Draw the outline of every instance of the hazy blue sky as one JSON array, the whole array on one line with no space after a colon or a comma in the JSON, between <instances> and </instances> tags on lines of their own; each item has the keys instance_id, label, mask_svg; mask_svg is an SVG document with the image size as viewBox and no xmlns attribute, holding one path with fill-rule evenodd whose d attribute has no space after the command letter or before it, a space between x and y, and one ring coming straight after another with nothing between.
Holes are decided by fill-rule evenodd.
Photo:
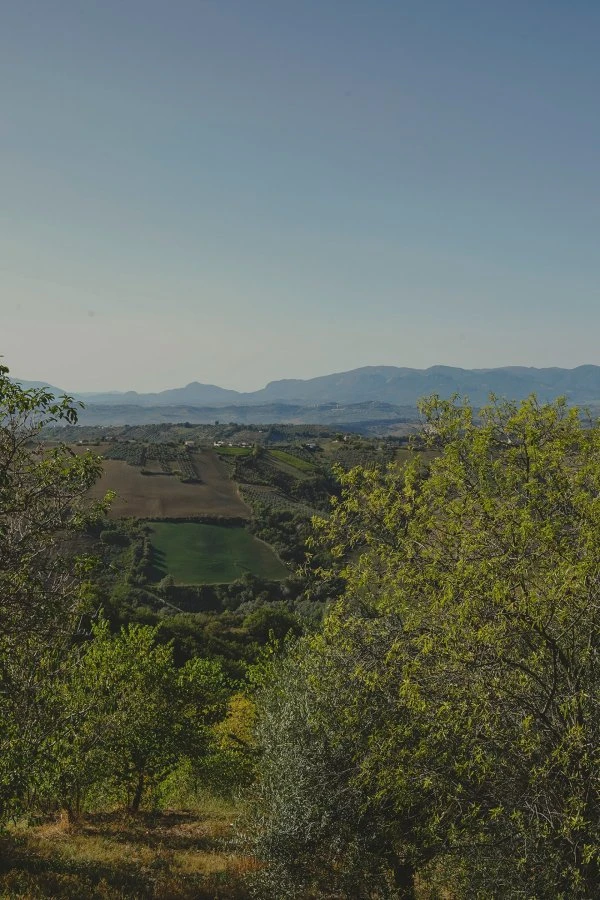
<instances>
[{"instance_id":1,"label":"hazy blue sky","mask_svg":"<svg viewBox=\"0 0 600 900\"><path fill-rule=\"evenodd\" d=\"M161 389L196 380L247 390L279 377L308 377L370 364L492 366L597 364L600 329L600 3L596 0L235 0L5 0L0 6L0 351L16 376L47 379L69 389Z\"/></svg>"}]
</instances>

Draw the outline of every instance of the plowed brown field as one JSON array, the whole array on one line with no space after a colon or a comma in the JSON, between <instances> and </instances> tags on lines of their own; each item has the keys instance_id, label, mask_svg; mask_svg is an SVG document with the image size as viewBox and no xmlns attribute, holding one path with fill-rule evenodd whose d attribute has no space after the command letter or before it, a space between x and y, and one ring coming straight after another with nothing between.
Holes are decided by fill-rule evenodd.
<instances>
[{"instance_id":1,"label":"plowed brown field","mask_svg":"<svg viewBox=\"0 0 600 900\"><path fill-rule=\"evenodd\" d=\"M148 475L142 475L140 469L119 460L104 460L104 473L90 494L97 499L110 490L117 491L117 498L113 501L110 515L114 518L129 516L143 518L172 518L202 516L250 517L251 511L239 496L235 485L229 477L225 468L211 450L205 450L194 454L194 466L202 483L183 483L175 476L154 472ZM102 449L91 447L91 452L102 452ZM76 451L81 452L83 448L77 447Z\"/></svg>"}]
</instances>

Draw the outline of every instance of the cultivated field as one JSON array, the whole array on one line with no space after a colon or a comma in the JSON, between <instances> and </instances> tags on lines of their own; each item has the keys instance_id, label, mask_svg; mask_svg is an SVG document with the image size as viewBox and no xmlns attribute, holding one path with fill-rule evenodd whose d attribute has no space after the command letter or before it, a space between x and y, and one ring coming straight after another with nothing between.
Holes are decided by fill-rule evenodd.
<instances>
[{"instance_id":1,"label":"cultivated field","mask_svg":"<svg viewBox=\"0 0 600 900\"><path fill-rule=\"evenodd\" d=\"M289 573L270 547L253 536L242 527L229 527L192 523L151 522L152 531L153 561L156 577L160 578L170 573L178 584L210 584L231 582L249 573L268 580L284 579Z\"/></svg>"},{"instance_id":2,"label":"cultivated field","mask_svg":"<svg viewBox=\"0 0 600 900\"><path fill-rule=\"evenodd\" d=\"M122 460L104 459L104 475L93 488L92 496L101 497L109 490L116 491L118 496L113 502L110 515L117 518L128 516L143 518L175 518L199 516L250 517L251 511L241 498L225 467L211 450L193 453L193 465L199 481L195 483L184 482L174 475L163 473L158 465L150 463L147 470L151 474L143 474L141 469ZM91 452L103 454L104 446L90 448ZM75 452L84 452L86 447L77 447Z\"/></svg>"},{"instance_id":3,"label":"cultivated field","mask_svg":"<svg viewBox=\"0 0 600 900\"><path fill-rule=\"evenodd\" d=\"M275 488L268 486L252 484L240 484L240 491L245 500L252 506L258 503L275 510L288 511L297 514L301 514L309 518L316 514L316 510L307 504L291 499L283 495Z\"/></svg>"},{"instance_id":4,"label":"cultivated field","mask_svg":"<svg viewBox=\"0 0 600 900\"><path fill-rule=\"evenodd\" d=\"M316 468L313 462L286 451L275 449L269 450L269 456L283 464L289 469L295 470L296 477L299 471L303 473L314 473Z\"/></svg>"}]
</instances>

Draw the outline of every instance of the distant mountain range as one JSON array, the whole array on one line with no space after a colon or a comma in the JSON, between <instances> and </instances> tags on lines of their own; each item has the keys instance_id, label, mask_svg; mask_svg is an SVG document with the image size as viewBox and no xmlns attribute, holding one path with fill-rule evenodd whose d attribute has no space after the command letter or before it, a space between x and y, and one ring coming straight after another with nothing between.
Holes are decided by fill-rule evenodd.
<instances>
[{"instance_id":1,"label":"distant mountain range","mask_svg":"<svg viewBox=\"0 0 600 900\"><path fill-rule=\"evenodd\" d=\"M202 421L208 421L221 411L222 419L237 417L237 421L263 421L344 422L343 407L353 407L352 416L363 412L366 420L398 417L403 418L415 411L418 398L434 393L447 397L454 393L466 395L475 406L486 403L490 393L517 400L534 393L543 401L563 396L575 404L600 403L600 366L585 365L572 369L553 368L507 367L488 369L466 369L444 366L434 366L425 370L387 366L371 366L305 380L287 379L271 382L261 390L244 393L194 381L184 387L154 393L120 392L94 393L67 392L87 404L80 420L108 424L114 421L198 421L198 415L202 409ZM17 380L25 386L39 386L44 383ZM50 386L55 393L64 393L61 389Z\"/></svg>"},{"instance_id":2,"label":"distant mountain range","mask_svg":"<svg viewBox=\"0 0 600 900\"><path fill-rule=\"evenodd\" d=\"M84 393L70 390L70 394L90 404L129 406L170 406L174 405L207 406L253 405L269 403L283 403L302 404L382 402L413 406L419 398L434 392L447 396L455 392L468 395L473 404L486 403L490 392L513 399L520 399L534 392L543 400L562 395L577 403L600 401L600 366L583 365L573 369L552 368L508 367L488 369L466 369L444 366L434 366L425 370L387 366L363 367L346 372L316 377L308 380L288 379L270 382L261 390L244 393L194 381L185 387L166 390L157 393L119 392ZM45 382L27 382L16 378L26 387L41 387ZM63 393L62 389L50 386L54 392Z\"/></svg>"}]
</instances>

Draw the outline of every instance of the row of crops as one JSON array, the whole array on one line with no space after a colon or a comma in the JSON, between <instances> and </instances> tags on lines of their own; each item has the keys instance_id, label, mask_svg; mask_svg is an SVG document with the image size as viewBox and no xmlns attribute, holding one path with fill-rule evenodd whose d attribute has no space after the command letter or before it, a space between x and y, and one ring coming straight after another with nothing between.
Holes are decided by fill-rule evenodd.
<instances>
[{"instance_id":1,"label":"row of crops","mask_svg":"<svg viewBox=\"0 0 600 900\"><path fill-rule=\"evenodd\" d=\"M139 443L118 442L112 445L109 449L104 452L104 458L123 461L132 466L136 466L141 467L145 465L146 459L146 445Z\"/></svg>"},{"instance_id":2,"label":"row of crops","mask_svg":"<svg viewBox=\"0 0 600 900\"><path fill-rule=\"evenodd\" d=\"M156 444L154 445L148 445L146 452L146 458L148 462L152 461L158 463L164 474L176 474L183 482L194 482L199 480L197 472L191 454L185 449L174 447L164 444Z\"/></svg>"},{"instance_id":3,"label":"row of crops","mask_svg":"<svg viewBox=\"0 0 600 900\"><path fill-rule=\"evenodd\" d=\"M156 462L164 474L171 474L175 469L183 481L198 481L198 475L191 455L188 450L172 444L164 443L120 442L114 444L103 454L106 459L121 460L134 467L145 468L151 461Z\"/></svg>"},{"instance_id":4,"label":"row of crops","mask_svg":"<svg viewBox=\"0 0 600 900\"><path fill-rule=\"evenodd\" d=\"M303 456L296 452L286 451L272 448L269 452L270 456L279 461L291 466L304 473L313 473L315 470L315 464L311 459Z\"/></svg>"},{"instance_id":5,"label":"row of crops","mask_svg":"<svg viewBox=\"0 0 600 900\"><path fill-rule=\"evenodd\" d=\"M181 474L180 478L184 481L190 481L191 482L199 480L191 455L186 451L180 450L177 455L177 466Z\"/></svg>"},{"instance_id":6,"label":"row of crops","mask_svg":"<svg viewBox=\"0 0 600 900\"><path fill-rule=\"evenodd\" d=\"M255 505L263 505L276 510L283 510L311 517L315 514L315 510L309 506L300 502L294 501L275 490L253 484L240 484L239 488L243 498L253 509Z\"/></svg>"},{"instance_id":7,"label":"row of crops","mask_svg":"<svg viewBox=\"0 0 600 900\"><path fill-rule=\"evenodd\" d=\"M385 447L375 447L368 444L360 446L351 446L347 447L342 445L334 450L330 448L328 456L330 463L335 463L340 465L345 469L349 469L358 466L365 468L384 467L394 461L396 453L395 448Z\"/></svg>"},{"instance_id":8,"label":"row of crops","mask_svg":"<svg viewBox=\"0 0 600 900\"><path fill-rule=\"evenodd\" d=\"M156 444L148 444L146 448L146 460L153 460L157 462L165 474L170 474L172 470L171 463L175 462L179 463L179 459L181 452L179 449L164 443L162 444L154 443Z\"/></svg>"},{"instance_id":9,"label":"row of crops","mask_svg":"<svg viewBox=\"0 0 600 900\"><path fill-rule=\"evenodd\" d=\"M236 458L231 456L221 456L221 454L218 454L219 461L231 479L235 480L236 466Z\"/></svg>"}]
</instances>

